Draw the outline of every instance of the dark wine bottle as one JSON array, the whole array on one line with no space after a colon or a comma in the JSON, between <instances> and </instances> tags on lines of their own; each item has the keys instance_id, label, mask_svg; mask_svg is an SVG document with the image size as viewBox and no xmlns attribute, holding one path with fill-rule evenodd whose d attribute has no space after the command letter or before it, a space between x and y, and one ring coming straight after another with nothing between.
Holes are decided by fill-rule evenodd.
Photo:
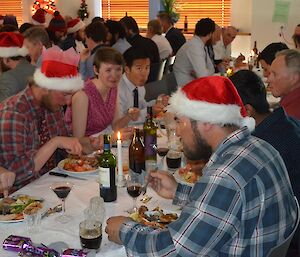
<instances>
[{"instance_id":1,"label":"dark wine bottle","mask_svg":"<svg viewBox=\"0 0 300 257\"><path fill-rule=\"evenodd\" d=\"M141 173L143 172L141 171L145 171L145 152L144 145L141 139L140 134L140 130L136 128L134 129L134 133L132 141L129 147L129 167L132 172Z\"/></svg>"},{"instance_id":2,"label":"dark wine bottle","mask_svg":"<svg viewBox=\"0 0 300 257\"><path fill-rule=\"evenodd\" d=\"M146 162L150 160L151 161L157 161L156 147L157 145L157 127L154 121L153 120L153 116L152 107L150 106L151 107L147 107L147 118L144 124L143 128L144 134L145 154L145 160Z\"/></svg>"},{"instance_id":3,"label":"dark wine bottle","mask_svg":"<svg viewBox=\"0 0 300 257\"><path fill-rule=\"evenodd\" d=\"M116 166L116 160L115 156L111 153L110 148L110 136L108 135L104 135L104 149L103 153L99 156L98 160L99 164L99 168L100 190L100 195L104 200L104 202L110 202L115 201L117 197L116 176L115 170Z\"/></svg>"},{"instance_id":4,"label":"dark wine bottle","mask_svg":"<svg viewBox=\"0 0 300 257\"><path fill-rule=\"evenodd\" d=\"M185 16L184 23L184 32L187 32L188 30L188 21L187 16Z\"/></svg>"}]
</instances>

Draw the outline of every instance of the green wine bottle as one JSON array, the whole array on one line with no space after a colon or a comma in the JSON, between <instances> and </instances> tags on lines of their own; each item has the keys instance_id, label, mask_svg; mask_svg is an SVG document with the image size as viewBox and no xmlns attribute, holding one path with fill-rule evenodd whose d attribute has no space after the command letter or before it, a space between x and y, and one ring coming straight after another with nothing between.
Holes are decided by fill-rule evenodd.
<instances>
[{"instance_id":1,"label":"green wine bottle","mask_svg":"<svg viewBox=\"0 0 300 257\"><path fill-rule=\"evenodd\" d=\"M110 148L110 136L108 135L104 135L104 149L103 153L99 156L98 160L99 164L99 169L100 191L100 195L104 200L104 202L110 202L115 201L117 197L116 176L115 170L116 166L116 160L115 156L111 153Z\"/></svg>"}]
</instances>

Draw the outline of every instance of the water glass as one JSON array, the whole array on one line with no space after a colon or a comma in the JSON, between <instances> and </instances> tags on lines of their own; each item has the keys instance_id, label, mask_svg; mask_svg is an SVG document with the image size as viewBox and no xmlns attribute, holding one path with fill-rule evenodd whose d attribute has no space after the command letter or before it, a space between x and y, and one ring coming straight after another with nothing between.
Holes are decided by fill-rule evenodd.
<instances>
[{"instance_id":1,"label":"water glass","mask_svg":"<svg viewBox=\"0 0 300 257\"><path fill-rule=\"evenodd\" d=\"M37 233L41 231L41 225L42 209L39 210L33 213L28 213L24 212L23 214L24 218L24 222L27 230L29 233Z\"/></svg>"},{"instance_id":2,"label":"water glass","mask_svg":"<svg viewBox=\"0 0 300 257\"><path fill-rule=\"evenodd\" d=\"M102 239L102 223L99 221L91 219L89 219L82 221L79 225L79 234L82 248L87 249L94 249L97 251L99 250L101 245Z\"/></svg>"}]
</instances>

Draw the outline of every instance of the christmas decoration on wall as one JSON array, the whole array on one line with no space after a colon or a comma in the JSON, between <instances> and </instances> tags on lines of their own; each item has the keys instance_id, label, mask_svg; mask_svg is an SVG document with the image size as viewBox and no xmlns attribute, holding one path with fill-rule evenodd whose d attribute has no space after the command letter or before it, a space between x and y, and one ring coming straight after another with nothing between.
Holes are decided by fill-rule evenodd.
<instances>
[{"instance_id":1,"label":"christmas decoration on wall","mask_svg":"<svg viewBox=\"0 0 300 257\"><path fill-rule=\"evenodd\" d=\"M84 19L89 17L89 13L87 7L86 1L85 0L81 0L80 8L77 13L81 20L85 20Z\"/></svg>"},{"instance_id":2,"label":"christmas decoration on wall","mask_svg":"<svg viewBox=\"0 0 300 257\"><path fill-rule=\"evenodd\" d=\"M32 9L32 13L35 13L37 9L42 9L46 12L50 14L52 14L56 11L55 0L36 0L33 4Z\"/></svg>"}]
</instances>

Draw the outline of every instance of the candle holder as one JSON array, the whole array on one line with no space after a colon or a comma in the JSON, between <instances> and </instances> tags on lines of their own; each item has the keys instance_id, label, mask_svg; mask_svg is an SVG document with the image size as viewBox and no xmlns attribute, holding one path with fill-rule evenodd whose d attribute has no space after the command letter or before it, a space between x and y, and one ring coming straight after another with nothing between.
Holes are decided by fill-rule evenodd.
<instances>
[{"instance_id":1,"label":"candle holder","mask_svg":"<svg viewBox=\"0 0 300 257\"><path fill-rule=\"evenodd\" d=\"M120 187L125 187L126 183L126 180L124 175L122 174L121 174L117 176L117 186Z\"/></svg>"}]
</instances>

